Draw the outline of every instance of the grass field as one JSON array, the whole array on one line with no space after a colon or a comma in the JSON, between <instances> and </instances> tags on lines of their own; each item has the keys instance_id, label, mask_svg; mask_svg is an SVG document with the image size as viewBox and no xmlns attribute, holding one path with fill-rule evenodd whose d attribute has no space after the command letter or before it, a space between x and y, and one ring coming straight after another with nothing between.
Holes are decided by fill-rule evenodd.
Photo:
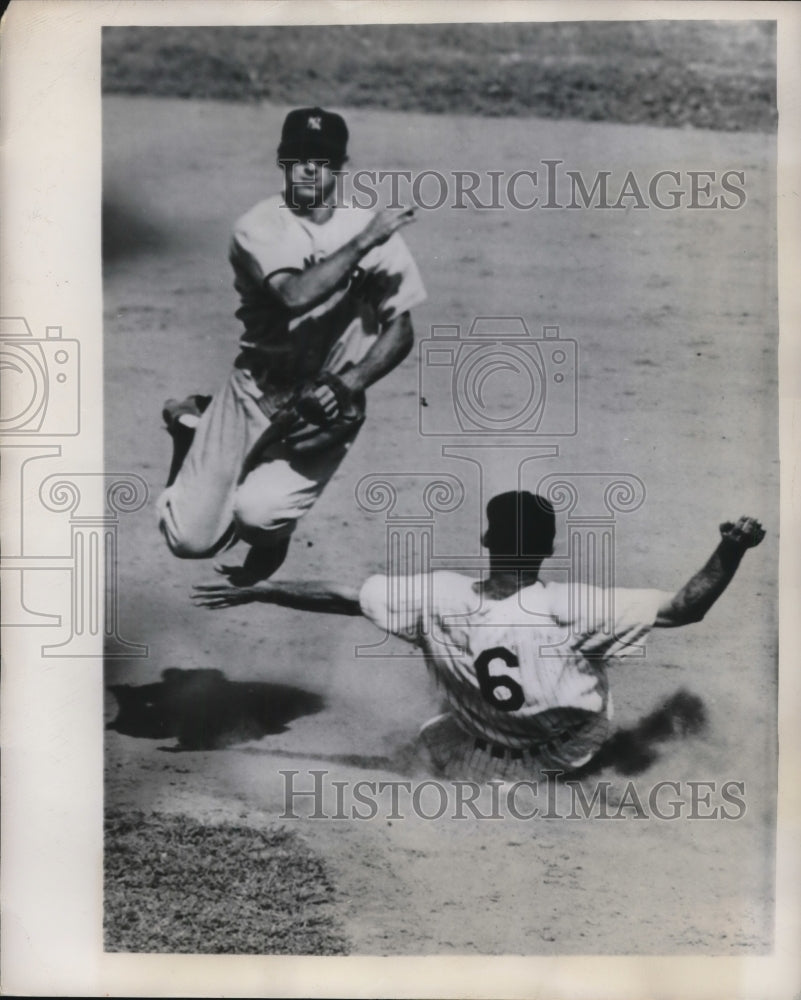
<instances>
[{"instance_id":1,"label":"grass field","mask_svg":"<svg viewBox=\"0 0 801 1000\"><path fill-rule=\"evenodd\" d=\"M520 115L735 130L771 131L776 125L775 28L773 22L592 22L523 24L281 27L277 28L142 28L106 29L103 41L103 88L107 92L298 104L323 103L343 107L498 116Z\"/></svg>"},{"instance_id":2,"label":"grass field","mask_svg":"<svg viewBox=\"0 0 801 1000\"><path fill-rule=\"evenodd\" d=\"M200 823L187 817L109 810L105 821L106 949L143 952L330 955L344 953L346 945L331 916L333 889L321 863L294 834L281 830L267 833L241 825Z\"/></svg>"}]
</instances>

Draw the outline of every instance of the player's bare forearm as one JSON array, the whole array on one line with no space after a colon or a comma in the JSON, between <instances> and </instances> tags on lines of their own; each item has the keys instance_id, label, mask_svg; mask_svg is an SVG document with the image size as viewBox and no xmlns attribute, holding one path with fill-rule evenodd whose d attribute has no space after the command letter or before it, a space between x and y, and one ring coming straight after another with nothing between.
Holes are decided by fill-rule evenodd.
<instances>
[{"instance_id":1,"label":"player's bare forearm","mask_svg":"<svg viewBox=\"0 0 801 1000\"><path fill-rule=\"evenodd\" d=\"M329 257L296 274L280 274L268 280L270 292L281 304L291 316L302 315L325 300L341 285L347 280L358 262L367 251L359 234Z\"/></svg>"},{"instance_id":2,"label":"player's bare forearm","mask_svg":"<svg viewBox=\"0 0 801 1000\"><path fill-rule=\"evenodd\" d=\"M701 621L707 612L724 592L734 576L747 549L759 545L766 533L759 522L749 517L742 517L735 523L727 522L720 526L722 540L707 562L674 596L659 609L655 625L659 627L676 627Z\"/></svg>"},{"instance_id":3,"label":"player's bare forearm","mask_svg":"<svg viewBox=\"0 0 801 1000\"><path fill-rule=\"evenodd\" d=\"M405 312L388 323L363 359L356 365L341 374L340 379L354 392L366 389L389 373L407 357L414 344L414 331L409 313Z\"/></svg>"},{"instance_id":4,"label":"player's bare forearm","mask_svg":"<svg viewBox=\"0 0 801 1000\"><path fill-rule=\"evenodd\" d=\"M270 580L248 586L239 587L228 584L195 585L192 598L196 605L215 609L255 602L269 603L305 611L311 611L344 615L357 616L361 614L357 589L339 583L323 581L276 581Z\"/></svg>"},{"instance_id":5,"label":"player's bare forearm","mask_svg":"<svg viewBox=\"0 0 801 1000\"><path fill-rule=\"evenodd\" d=\"M269 291L283 306L291 316L302 315L325 300L348 279L359 260L373 248L382 244L398 229L412 221L414 217L414 209L377 213L362 231L329 256L298 273L290 274L282 273L268 279Z\"/></svg>"}]
</instances>

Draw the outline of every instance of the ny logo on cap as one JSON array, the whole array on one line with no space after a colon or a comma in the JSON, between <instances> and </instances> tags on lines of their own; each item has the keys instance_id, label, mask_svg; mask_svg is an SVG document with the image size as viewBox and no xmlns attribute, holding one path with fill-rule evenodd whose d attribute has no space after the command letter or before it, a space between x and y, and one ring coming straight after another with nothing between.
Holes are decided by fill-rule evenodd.
<instances>
[{"instance_id":1,"label":"ny logo on cap","mask_svg":"<svg viewBox=\"0 0 801 1000\"><path fill-rule=\"evenodd\" d=\"M322 129L321 118L320 116L310 116L307 121L307 128L314 130L318 130L318 131Z\"/></svg>"}]
</instances>

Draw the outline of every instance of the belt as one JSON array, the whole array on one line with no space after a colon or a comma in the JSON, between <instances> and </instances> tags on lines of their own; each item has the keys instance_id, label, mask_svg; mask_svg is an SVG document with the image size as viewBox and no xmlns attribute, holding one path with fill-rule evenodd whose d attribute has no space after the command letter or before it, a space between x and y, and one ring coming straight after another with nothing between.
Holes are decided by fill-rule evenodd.
<instances>
[{"instance_id":1,"label":"belt","mask_svg":"<svg viewBox=\"0 0 801 1000\"><path fill-rule=\"evenodd\" d=\"M489 753L491 757L498 759L522 760L527 753L536 756L544 751L551 752L556 752L569 740L581 734L583 730L587 728L589 721L583 722L569 730L565 730L557 734L547 741L541 743L531 744L522 748L510 748L481 737L475 737L474 749Z\"/></svg>"}]
</instances>

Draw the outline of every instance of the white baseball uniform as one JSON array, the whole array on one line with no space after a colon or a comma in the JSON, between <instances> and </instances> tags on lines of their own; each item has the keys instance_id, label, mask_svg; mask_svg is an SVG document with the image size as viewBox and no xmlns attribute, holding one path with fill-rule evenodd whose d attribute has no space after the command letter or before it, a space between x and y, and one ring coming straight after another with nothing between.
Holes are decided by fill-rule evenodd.
<instances>
[{"instance_id":1,"label":"white baseball uniform","mask_svg":"<svg viewBox=\"0 0 801 1000\"><path fill-rule=\"evenodd\" d=\"M342 204L319 226L291 212L280 195L258 203L236 223L229 254L241 303L236 315L244 323L240 354L224 387L214 397L199 423L192 445L174 484L163 493L158 504L161 529L174 553L187 557L208 557L232 538L239 537L252 544L270 545L293 532L297 520L312 506L340 464L355 436L324 453L290 458L278 444L265 462L255 468L241 484L237 483L246 456L300 381L316 377L322 369L337 374L363 359L389 322L425 299L425 291L417 267L399 233L363 256L349 279L312 310L291 318L266 286L267 279L281 272L298 273L335 252L366 226L373 212Z\"/></svg>"},{"instance_id":2,"label":"white baseball uniform","mask_svg":"<svg viewBox=\"0 0 801 1000\"><path fill-rule=\"evenodd\" d=\"M644 640L653 625L660 605L672 596L659 590L601 590L583 584L537 583L499 601L482 594L475 581L450 571L411 577L372 576L359 592L362 613L378 627L419 646L446 700L451 718L438 742L452 764L475 764L479 756L571 771L589 761L608 737L612 708L606 669L609 659L642 654Z\"/></svg>"}]
</instances>

